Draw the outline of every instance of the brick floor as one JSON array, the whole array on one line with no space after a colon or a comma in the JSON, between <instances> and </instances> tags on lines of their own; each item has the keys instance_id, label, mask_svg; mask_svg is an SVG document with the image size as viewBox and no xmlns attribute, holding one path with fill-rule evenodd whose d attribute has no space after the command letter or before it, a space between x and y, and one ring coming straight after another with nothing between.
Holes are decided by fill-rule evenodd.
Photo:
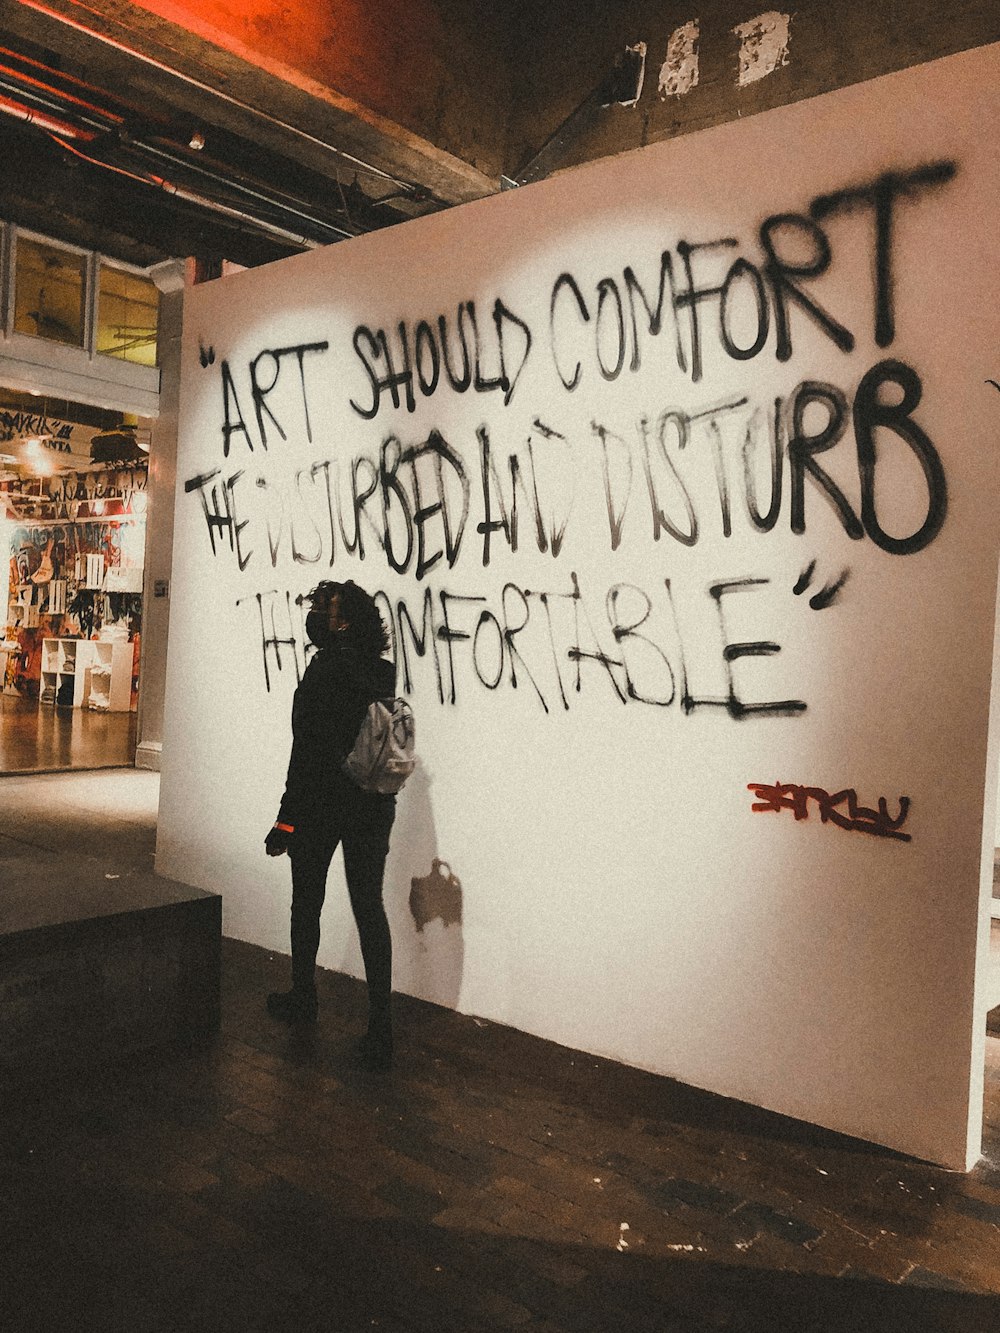
<instances>
[{"instance_id":1,"label":"brick floor","mask_svg":"<svg viewBox=\"0 0 1000 1333\"><path fill-rule=\"evenodd\" d=\"M419 1002L397 996L398 1068L388 1077L351 1072L345 1057L365 1010L363 988L350 978L323 973L321 1020L312 1032L294 1033L267 1018L262 996L287 980L287 961L235 941L224 942L223 1027L218 1038L202 1048L172 1050L54 1083L0 1090L0 1333L285 1333L363 1333L461 1333L529 1329L539 1333L703 1333L717 1329L751 1333L1000 1333L1000 1024L987 1041L985 1158L968 1177ZM156 824L152 774L5 779L3 845L115 858L115 865L149 863Z\"/></svg>"},{"instance_id":2,"label":"brick floor","mask_svg":"<svg viewBox=\"0 0 1000 1333\"><path fill-rule=\"evenodd\" d=\"M988 1158L1000 1156L1000 1036L989 1037L987 1159L967 1177L399 996L400 1059L391 1076L353 1073L345 1058L365 1006L358 982L323 973L321 1023L302 1034L269 1021L261 996L284 979L286 962L251 946L225 941L223 1033L206 1047L170 1050L78 1078L3 1094L0 1152L0 1327L7 1331L304 1330L460 1333L514 1329L553 1333L589 1330L738 1330L789 1333L1000 1329L1000 1171Z\"/></svg>"}]
</instances>

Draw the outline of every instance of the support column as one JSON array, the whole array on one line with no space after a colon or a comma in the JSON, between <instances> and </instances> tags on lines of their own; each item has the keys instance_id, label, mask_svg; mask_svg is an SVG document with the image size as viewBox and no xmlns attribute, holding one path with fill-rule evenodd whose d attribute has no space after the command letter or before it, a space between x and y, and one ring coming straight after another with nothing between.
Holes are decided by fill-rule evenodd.
<instances>
[{"instance_id":1,"label":"support column","mask_svg":"<svg viewBox=\"0 0 1000 1333\"><path fill-rule=\"evenodd\" d=\"M148 478L144 586L144 607L140 667L140 687L136 767L159 771L162 747L165 681L176 476L183 294L188 263L173 259L155 267L150 274L161 293L158 333L160 372L160 412L152 428Z\"/></svg>"}]
</instances>

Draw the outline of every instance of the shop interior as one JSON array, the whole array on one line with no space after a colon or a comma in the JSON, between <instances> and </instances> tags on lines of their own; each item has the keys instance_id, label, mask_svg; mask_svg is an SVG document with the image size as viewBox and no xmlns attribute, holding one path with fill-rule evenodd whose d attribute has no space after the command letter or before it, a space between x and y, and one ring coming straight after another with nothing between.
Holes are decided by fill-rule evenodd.
<instances>
[{"instance_id":1,"label":"shop interior","mask_svg":"<svg viewBox=\"0 0 1000 1333\"><path fill-rule=\"evenodd\" d=\"M0 394L0 423L21 417L37 430L0 442L0 560L8 571L0 712L0 772L130 764L134 756L142 619L142 592L148 438L137 424L122 422L99 426L71 419L94 414L76 404L59 404L57 417L12 404L10 392Z\"/></svg>"},{"instance_id":2,"label":"shop interior","mask_svg":"<svg viewBox=\"0 0 1000 1333\"><path fill-rule=\"evenodd\" d=\"M113 408L53 396L43 368L38 389L0 387L0 566L6 573L5 618L0 646L0 774L128 765L134 761L139 687L150 420ZM19 234L9 308L9 337L55 358L68 346L137 366L156 365L157 291L146 278L41 239Z\"/></svg>"}]
</instances>

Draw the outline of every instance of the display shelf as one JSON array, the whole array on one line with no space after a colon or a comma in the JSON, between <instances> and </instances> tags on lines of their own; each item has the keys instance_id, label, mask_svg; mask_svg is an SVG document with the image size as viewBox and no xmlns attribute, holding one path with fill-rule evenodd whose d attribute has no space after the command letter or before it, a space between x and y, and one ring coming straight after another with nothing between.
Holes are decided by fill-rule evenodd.
<instances>
[{"instance_id":1,"label":"display shelf","mask_svg":"<svg viewBox=\"0 0 1000 1333\"><path fill-rule=\"evenodd\" d=\"M133 650L131 642L69 639L43 639L39 702L116 712L129 711L131 706L131 681Z\"/></svg>"},{"instance_id":2,"label":"display shelf","mask_svg":"<svg viewBox=\"0 0 1000 1333\"><path fill-rule=\"evenodd\" d=\"M82 680L77 671L77 651L83 640L44 638L42 645L41 672L39 697L41 702L70 706L79 706L82 696Z\"/></svg>"},{"instance_id":3,"label":"display shelf","mask_svg":"<svg viewBox=\"0 0 1000 1333\"><path fill-rule=\"evenodd\" d=\"M129 711L131 704L131 675L133 648L131 642L97 641L87 642L89 660L85 670L83 706L90 709L116 712Z\"/></svg>"}]
</instances>

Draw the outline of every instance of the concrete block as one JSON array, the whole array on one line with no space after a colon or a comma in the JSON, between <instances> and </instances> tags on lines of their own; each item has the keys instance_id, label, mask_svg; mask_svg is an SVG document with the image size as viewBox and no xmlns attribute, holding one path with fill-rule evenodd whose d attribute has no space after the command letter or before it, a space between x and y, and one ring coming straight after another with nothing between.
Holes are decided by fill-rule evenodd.
<instances>
[{"instance_id":1,"label":"concrete block","mask_svg":"<svg viewBox=\"0 0 1000 1333\"><path fill-rule=\"evenodd\" d=\"M113 878L100 864L86 857L55 856L39 849L28 858L22 848L0 850L0 1078L6 1083L52 1076L185 1037L211 1033L219 1025L221 898L136 869Z\"/></svg>"}]
</instances>

